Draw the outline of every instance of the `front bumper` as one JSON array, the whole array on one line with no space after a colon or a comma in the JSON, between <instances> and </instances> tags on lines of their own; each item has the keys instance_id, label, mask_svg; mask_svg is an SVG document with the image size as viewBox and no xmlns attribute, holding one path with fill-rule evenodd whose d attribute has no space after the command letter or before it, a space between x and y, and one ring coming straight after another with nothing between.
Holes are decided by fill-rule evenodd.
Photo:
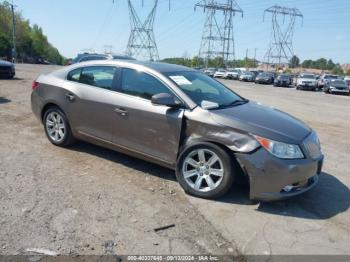
<instances>
[{"instance_id":1,"label":"front bumper","mask_svg":"<svg viewBox=\"0 0 350 262\"><path fill-rule=\"evenodd\" d=\"M313 187L318 181L318 175L321 173L323 161L323 156L322 156L315 160L309 159L300 159L290 160L280 159L273 156L262 147L252 154L245 154L237 153L236 156L244 172L249 176L250 186L250 199L256 200L267 201L279 200L304 193Z\"/></svg>"},{"instance_id":2,"label":"front bumper","mask_svg":"<svg viewBox=\"0 0 350 262\"><path fill-rule=\"evenodd\" d=\"M297 86L301 89L306 90L314 90L316 89L316 85L314 85L308 84L310 85L306 84L300 84Z\"/></svg>"},{"instance_id":3,"label":"front bumper","mask_svg":"<svg viewBox=\"0 0 350 262\"><path fill-rule=\"evenodd\" d=\"M330 89L330 91L329 89L330 93L335 94L349 94L350 92L350 90L344 89L340 90L342 89Z\"/></svg>"},{"instance_id":4,"label":"front bumper","mask_svg":"<svg viewBox=\"0 0 350 262\"><path fill-rule=\"evenodd\" d=\"M270 79L256 79L255 82L261 84L268 84L272 82Z\"/></svg>"}]
</instances>

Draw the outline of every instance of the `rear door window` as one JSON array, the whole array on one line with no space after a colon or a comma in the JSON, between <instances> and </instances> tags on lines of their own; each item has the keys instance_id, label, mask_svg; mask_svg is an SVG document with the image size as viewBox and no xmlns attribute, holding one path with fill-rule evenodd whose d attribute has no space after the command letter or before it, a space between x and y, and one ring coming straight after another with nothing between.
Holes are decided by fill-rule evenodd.
<instances>
[{"instance_id":1,"label":"rear door window","mask_svg":"<svg viewBox=\"0 0 350 262\"><path fill-rule=\"evenodd\" d=\"M104 66L93 66L91 67L87 67L83 68L81 73L79 82L84 84L93 86L105 89L112 90L115 82L115 78L117 70L117 68L116 67Z\"/></svg>"},{"instance_id":2,"label":"rear door window","mask_svg":"<svg viewBox=\"0 0 350 262\"><path fill-rule=\"evenodd\" d=\"M68 73L67 80L75 82L79 82L81 72L81 68L77 68L79 69L76 69Z\"/></svg>"}]
</instances>

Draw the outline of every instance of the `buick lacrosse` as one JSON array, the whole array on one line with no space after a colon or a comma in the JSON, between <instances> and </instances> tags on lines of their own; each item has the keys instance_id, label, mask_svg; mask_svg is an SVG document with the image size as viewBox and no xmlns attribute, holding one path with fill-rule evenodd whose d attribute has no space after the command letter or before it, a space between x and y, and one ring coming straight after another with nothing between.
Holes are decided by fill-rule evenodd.
<instances>
[{"instance_id":1,"label":"buick lacrosse","mask_svg":"<svg viewBox=\"0 0 350 262\"><path fill-rule=\"evenodd\" d=\"M317 134L304 123L291 116L276 109L245 99L219 82L198 71L175 65L149 62L108 60L79 63L39 77L33 82L31 99L32 111L43 124L45 132L51 143L57 146L69 146L76 138L99 145L174 169L179 183L186 192L195 196L207 198L219 197L228 191L235 180L241 173L246 177L250 187L250 198L265 201L281 199L305 192L316 184L322 167L323 156Z\"/></svg>"}]
</instances>

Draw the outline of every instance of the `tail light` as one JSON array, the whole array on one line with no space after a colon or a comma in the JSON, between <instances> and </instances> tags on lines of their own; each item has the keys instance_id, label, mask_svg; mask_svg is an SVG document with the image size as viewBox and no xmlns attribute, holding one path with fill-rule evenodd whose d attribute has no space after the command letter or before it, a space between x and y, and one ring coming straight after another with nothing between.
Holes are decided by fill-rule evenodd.
<instances>
[{"instance_id":1,"label":"tail light","mask_svg":"<svg viewBox=\"0 0 350 262\"><path fill-rule=\"evenodd\" d=\"M32 90L36 90L39 86L39 82L38 82L34 80L32 84Z\"/></svg>"}]
</instances>

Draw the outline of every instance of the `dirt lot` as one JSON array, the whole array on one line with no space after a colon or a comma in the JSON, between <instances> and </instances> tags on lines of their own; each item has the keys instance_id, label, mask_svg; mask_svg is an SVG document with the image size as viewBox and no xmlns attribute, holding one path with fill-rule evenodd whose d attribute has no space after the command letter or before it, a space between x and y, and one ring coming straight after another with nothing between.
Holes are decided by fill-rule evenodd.
<instances>
[{"instance_id":1,"label":"dirt lot","mask_svg":"<svg viewBox=\"0 0 350 262\"><path fill-rule=\"evenodd\" d=\"M229 81L224 82L245 97L276 107L302 119L318 132L326 158L323 172L317 187L303 195L286 201L273 203L253 203L248 200L248 189L236 186L224 198L214 201L199 199L185 195L176 181L173 171L80 141L69 149L55 147L46 139L42 127L31 112L30 105L31 82L39 73L54 70L52 66L17 65L17 80L0 80L0 254L25 254L30 248L39 248L62 254L197 254L205 253L228 254L350 254L350 214L349 210L350 196L349 187L350 147L349 133L350 127L350 97L325 95L318 93ZM176 226L156 233L155 228L172 224Z\"/></svg>"}]
</instances>

